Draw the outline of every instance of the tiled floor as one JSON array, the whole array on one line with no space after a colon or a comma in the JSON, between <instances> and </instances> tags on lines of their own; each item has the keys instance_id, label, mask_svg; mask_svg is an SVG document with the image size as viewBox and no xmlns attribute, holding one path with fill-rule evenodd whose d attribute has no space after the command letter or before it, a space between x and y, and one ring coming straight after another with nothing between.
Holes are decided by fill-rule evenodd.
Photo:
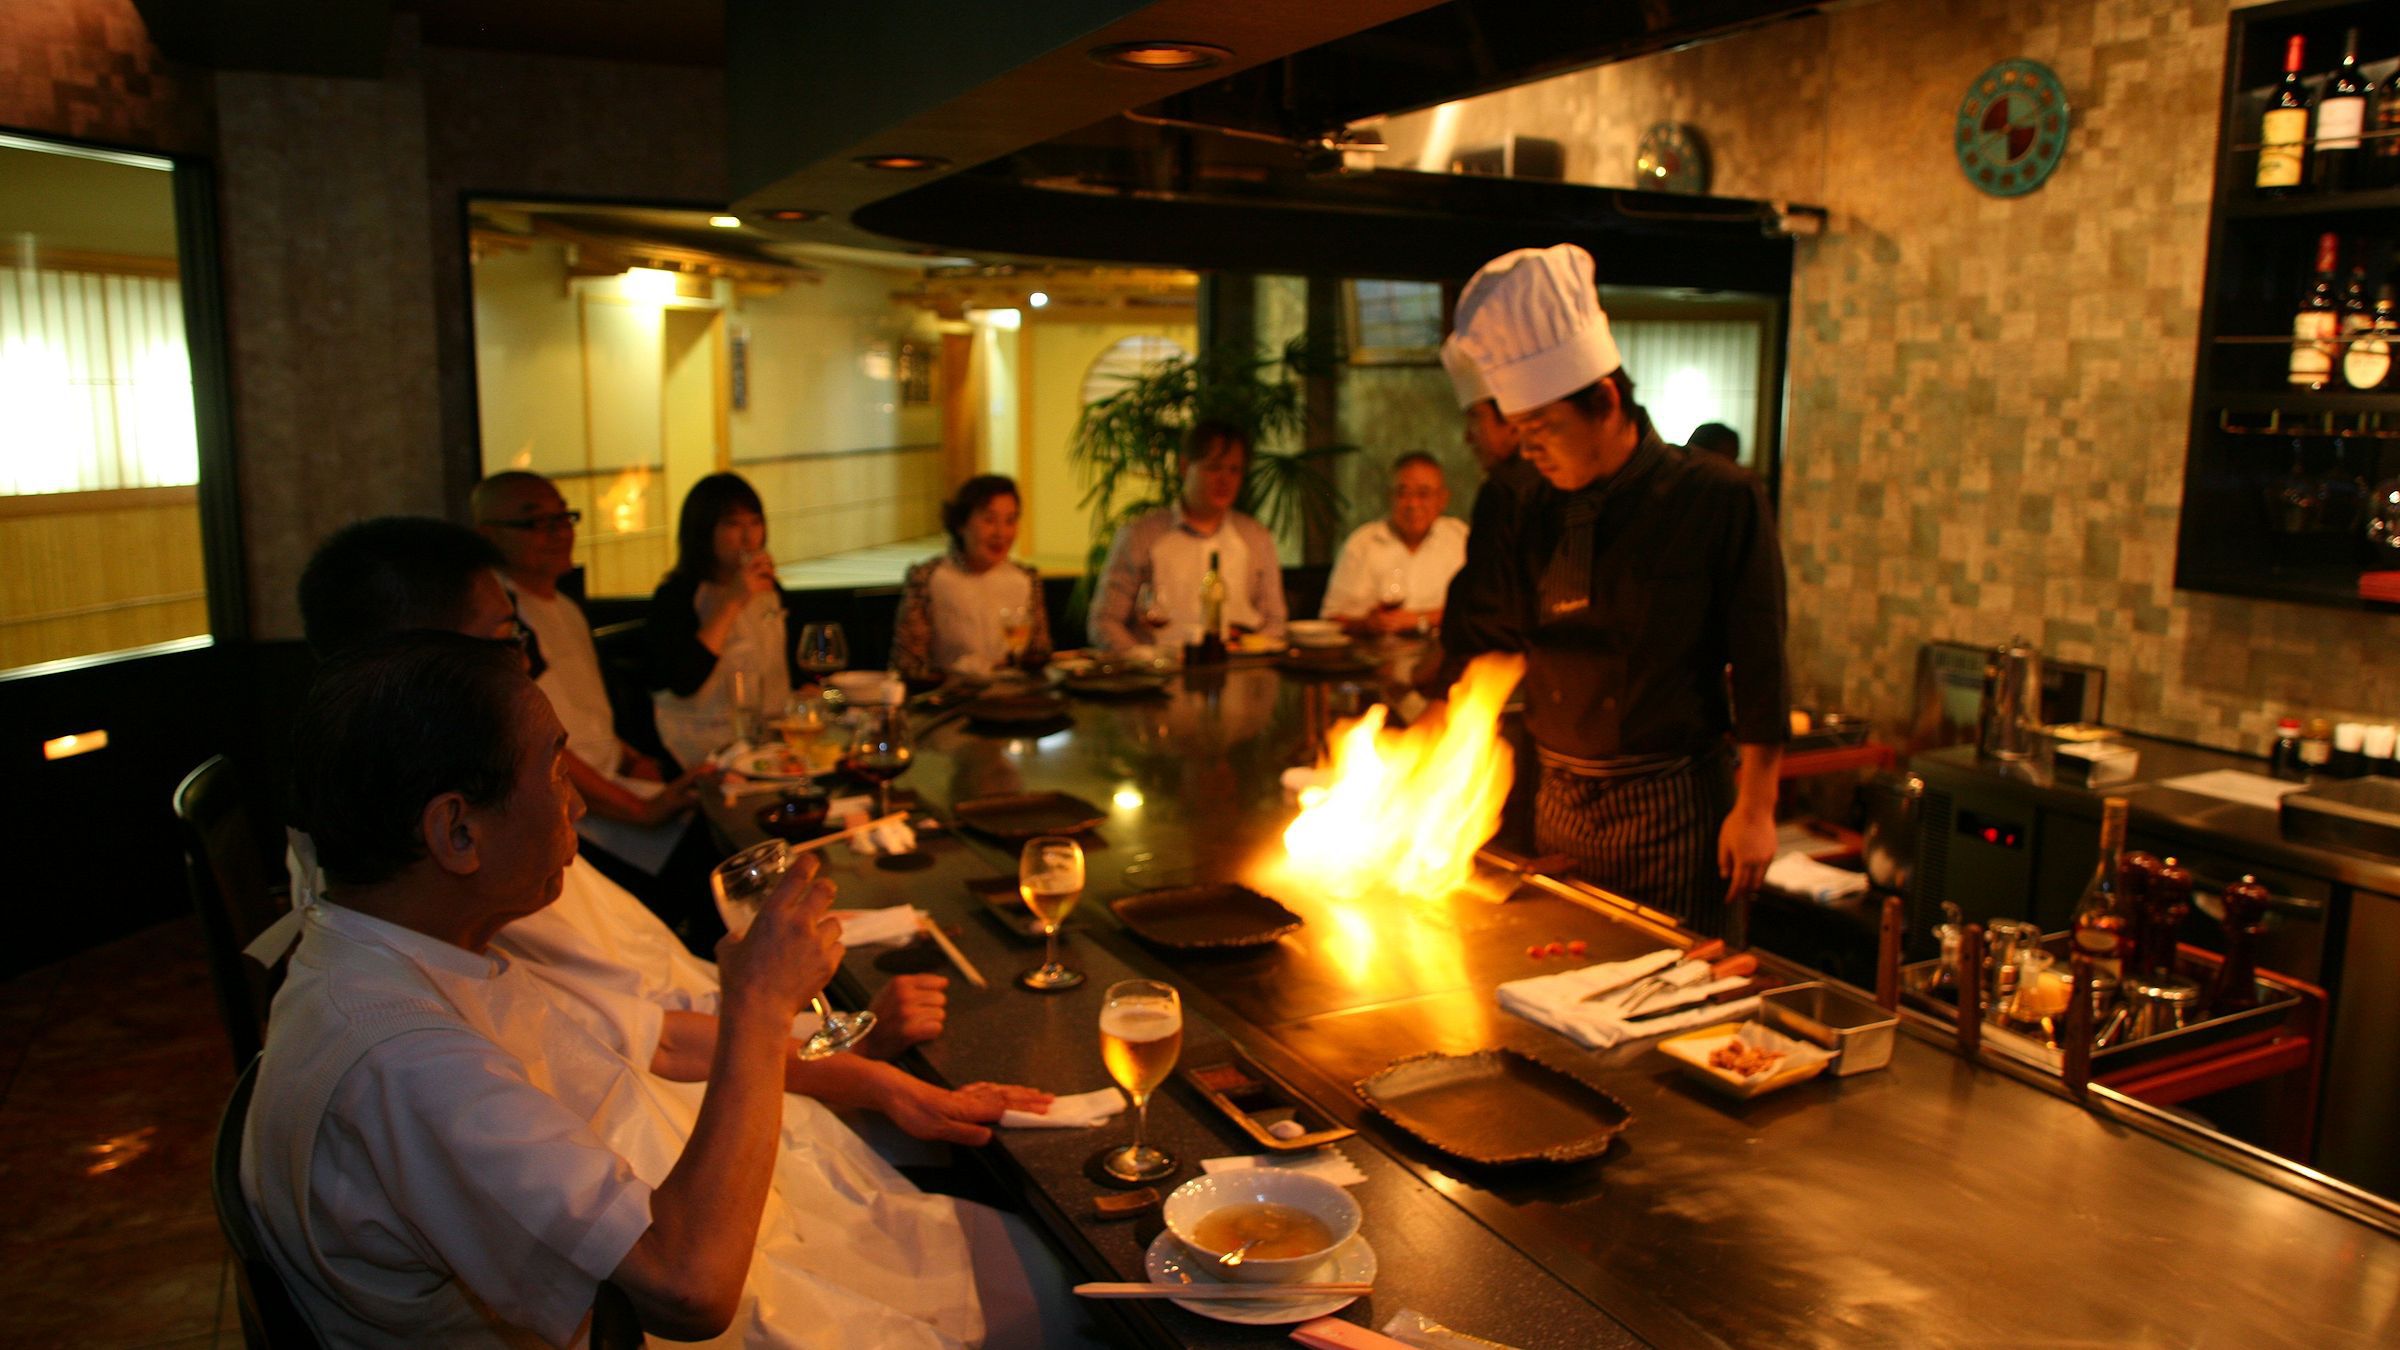
<instances>
[{"instance_id":1,"label":"tiled floor","mask_svg":"<svg viewBox=\"0 0 2400 1350\"><path fill-rule=\"evenodd\" d=\"M10 1220L0 1228L0 1344L54 1347L239 1347L242 1342L207 1180L215 1124L234 1081L231 1060L205 969L196 921L185 918L0 984L0 1209Z\"/></svg>"}]
</instances>

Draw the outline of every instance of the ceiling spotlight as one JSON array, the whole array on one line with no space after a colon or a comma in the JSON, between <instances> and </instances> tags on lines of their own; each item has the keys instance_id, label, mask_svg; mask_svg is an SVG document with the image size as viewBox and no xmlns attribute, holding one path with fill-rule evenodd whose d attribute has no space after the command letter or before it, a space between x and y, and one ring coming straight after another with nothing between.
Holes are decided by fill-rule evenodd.
<instances>
[{"instance_id":1,"label":"ceiling spotlight","mask_svg":"<svg viewBox=\"0 0 2400 1350\"><path fill-rule=\"evenodd\" d=\"M1035 291L1029 294L1027 304L1032 308L1039 309L1048 305L1050 298L1045 292Z\"/></svg>"},{"instance_id":2,"label":"ceiling spotlight","mask_svg":"<svg viewBox=\"0 0 2400 1350\"><path fill-rule=\"evenodd\" d=\"M895 153L859 156L855 162L867 168L904 172L919 172L949 167L950 160L934 155Z\"/></svg>"},{"instance_id":3,"label":"ceiling spotlight","mask_svg":"<svg viewBox=\"0 0 2400 1350\"><path fill-rule=\"evenodd\" d=\"M724 229L732 229L739 228L742 223L738 216L723 214L710 216L708 223L713 227Z\"/></svg>"},{"instance_id":4,"label":"ceiling spotlight","mask_svg":"<svg viewBox=\"0 0 2400 1350\"><path fill-rule=\"evenodd\" d=\"M796 208L775 208L760 213L765 219L780 222L800 222L811 221L821 218L822 212Z\"/></svg>"},{"instance_id":5,"label":"ceiling spotlight","mask_svg":"<svg viewBox=\"0 0 2400 1350\"><path fill-rule=\"evenodd\" d=\"M1148 40L1111 44L1093 49L1089 53L1091 60L1104 65L1146 72L1176 72L1202 69L1218 65L1233 55L1229 49L1209 44L1184 41Z\"/></svg>"}]
</instances>

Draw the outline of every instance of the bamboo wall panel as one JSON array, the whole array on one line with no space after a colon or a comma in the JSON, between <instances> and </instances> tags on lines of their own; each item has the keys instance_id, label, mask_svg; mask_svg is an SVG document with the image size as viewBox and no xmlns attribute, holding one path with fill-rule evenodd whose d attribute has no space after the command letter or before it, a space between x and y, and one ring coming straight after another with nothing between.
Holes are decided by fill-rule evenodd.
<instances>
[{"instance_id":1,"label":"bamboo wall panel","mask_svg":"<svg viewBox=\"0 0 2400 1350\"><path fill-rule=\"evenodd\" d=\"M0 670L139 646L208 633L198 510L191 494L139 493L140 505L73 510L0 512ZM91 494L103 500L116 494Z\"/></svg>"}]
</instances>

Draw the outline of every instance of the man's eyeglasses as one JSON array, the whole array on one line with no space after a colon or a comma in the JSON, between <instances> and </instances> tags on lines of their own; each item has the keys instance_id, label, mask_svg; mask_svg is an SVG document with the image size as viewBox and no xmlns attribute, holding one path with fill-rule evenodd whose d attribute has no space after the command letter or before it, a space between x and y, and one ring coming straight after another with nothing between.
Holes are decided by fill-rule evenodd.
<instances>
[{"instance_id":1,"label":"man's eyeglasses","mask_svg":"<svg viewBox=\"0 0 2400 1350\"><path fill-rule=\"evenodd\" d=\"M494 520L478 522L485 525L524 531L546 531L561 528L572 528L582 520L582 513L576 509L559 512L516 519Z\"/></svg>"}]
</instances>

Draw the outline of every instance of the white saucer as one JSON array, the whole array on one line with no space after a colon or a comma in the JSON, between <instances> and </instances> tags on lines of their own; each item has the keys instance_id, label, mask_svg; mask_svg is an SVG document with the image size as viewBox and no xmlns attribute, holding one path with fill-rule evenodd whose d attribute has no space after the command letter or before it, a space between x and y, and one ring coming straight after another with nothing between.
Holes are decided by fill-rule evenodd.
<instances>
[{"instance_id":1,"label":"white saucer","mask_svg":"<svg viewBox=\"0 0 2400 1350\"><path fill-rule=\"evenodd\" d=\"M1257 1325L1278 1325L1311 1320L1338 1311L1356 1300L1356 1295L1332 1295L1317 1297L1262 1298L1254 1301L1187 1300L1171 1299L1177 1306L1202 1316L1230 1323ZM1195 1258L1171 1232L1162 1231L1146 1251L1145 1272L1153 1283L1232 1284L1207 1268L1214 1263ZM1377 1272L1376 1256L1362 1233L1336 1248L1327 1261L1294 1282L1372 1282Z\"/></svg>"}]
</instances>

